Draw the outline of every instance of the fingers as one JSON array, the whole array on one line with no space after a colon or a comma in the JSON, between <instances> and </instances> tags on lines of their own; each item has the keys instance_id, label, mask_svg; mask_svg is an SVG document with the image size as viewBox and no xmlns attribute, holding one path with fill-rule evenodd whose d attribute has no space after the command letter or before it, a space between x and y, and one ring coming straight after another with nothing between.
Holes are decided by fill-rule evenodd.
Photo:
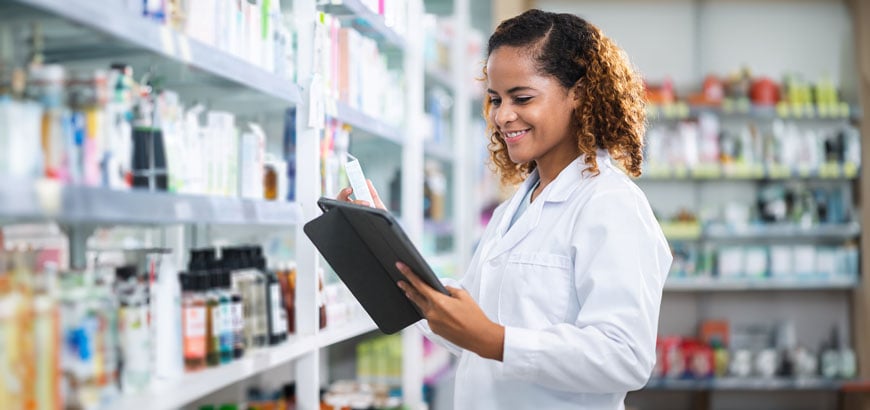
<instances>
[{"instance_id":1,"label":"fingers","mask_svg":"<svg viewBox=\"0 0 870 410\"><path fill-rule=\"evenodd\" d=\"M376 207L381 209L386 210L386 208L371 180L367 179L366 181L371 195Z\"/></svg>"},{"instance_id":2,"label":"fingers","mask_svg":"<svg viewBox=\"0 0 870 410\"><path fill-rule=\"evenodd\" d=\"M409 299L419 308L422 313L426 316L430 305L429 301L418 292L415 288L404 281L399 281L398 285L404 292L405 296Z\"/></svg>"},{"instance_id":3,"label":"fingers","mask_svg":"<svg viewBox=\"0 0 870 410\"><path fill-rule=\"evenodd\" d=\"M468 294L466 290L462 288L459 288L451 286L445 286L451 296L456 298L463 299L468 296Z\"/></svg>"},{"instance_id":4,"label":"fingers","mask_svg":"<svg viewBox=\"0 0 870 410\"><path fill-rule=\"evenodd\" d=\"M397 262L396 266L403 274L411 285L424 297L428 299L432 298L432 293L438 293L434 289L424 282L408 267L401 262Z\"/></svg>"},{"instance_id":5,"label":"fingers","mask_svg":"<svg viewBox=\"0 0 870 410\"><path fill-rule=\"evenodd\" d=\"M353 200L351 202L357 205L365 206L366 207L370 207L370 203L368 201L362 200Z\"/></svg>"},{"instance_id":6,"label":"fingers","mask_svg":"<svg viewBox=\"0 0 870 410\"><path fill-rule=\"evenodd\" d=\"M337 200L347 202L351 202L350 198L349 198L352 193L352 188L348 187L346 187L340 191L337 197Z\"/></svg>"}]
</instances>

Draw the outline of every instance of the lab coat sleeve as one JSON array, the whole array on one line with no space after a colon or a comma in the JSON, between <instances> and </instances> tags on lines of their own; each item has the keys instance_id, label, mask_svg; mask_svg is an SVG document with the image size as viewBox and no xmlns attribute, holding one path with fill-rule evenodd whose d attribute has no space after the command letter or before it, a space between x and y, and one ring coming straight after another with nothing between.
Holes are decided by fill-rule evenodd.
<instances>
[{"instance_id":1,"label":"lab coat sleeve","mask_svg":"<svg viewBox=\"0 0 870 410\"><path fill-rule=\"evenodd\" d=\"M578 216L572 239L574 290L580 306L579 312L572 322L556 324L536 330L506 326L504 346L503 370L506 377L539 384L553 389L579 393L618 393L640 389L646 384L655 363L655 344L662 289L672 258L667 244L645 198L640 191L619 188L593 195Z\"/></svg>"},{"instance_id":2,"label":"lab coat sleeve","mask_svg":"<svg viewBox=\"0 0 870 410\"><path fill-rule=\"evenodd\" d=\"M433 342L445 348L454 355L459 356L463 350L451 342L434 333L431 329L426 318L417 322L416 326L425 336L427 338ZM456 287L462 287L460 282L450 278L441 278L442 282L447 286Z\"/></svg>"}]
</instances>

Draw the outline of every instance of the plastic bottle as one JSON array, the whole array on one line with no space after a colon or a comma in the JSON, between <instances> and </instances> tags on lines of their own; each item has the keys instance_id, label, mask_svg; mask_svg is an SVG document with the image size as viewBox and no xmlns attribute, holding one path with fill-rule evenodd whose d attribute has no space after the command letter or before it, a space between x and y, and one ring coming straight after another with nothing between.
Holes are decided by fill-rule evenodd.
<instances>
[{"instance_id":1,"label":"plastic bottle","mask_svg":"<svg viewBox=\"0 0 870 410\"><path fill-rule=\"evenodd\" d=\"M295 333L295 275L296 267L294 262L285 263L283 269L276 273L282 290L285 313L287 321L287 330L288 334Z\"/></svg>"},{"instance_id":2,"label":"plastic bottle","mask_svg":"<svg viewBox=\"0 0 870 410\"><path fill-rule=\"evenodd\" d=\"M220 342L221 330L220 326L221 322L219 297L214 290L210 275L205 270L197 274L201 284L206 302L207 312L206 311L207 347L206 359L208 366L217 366L220 362L220 355L221 347Z\"/></svg>"},{"instance_id":3,"label":"plastic bottle","mask_svg":"<svg viewBox=\"0 0 870 410\"><path fill-rule=\"evenodd\" d=\"M244 279L240 267L240 262L237 252L230 248L225 248L222 253L221 264L225 271L226 276L225 281L231 296L233 332L233 355L236 359L242 357L247 346L245 329L246 323L246 313L244 296L245 288Z\"/></svg>"},{"instance_id":4,"label":"plastic bottle","mask_svg":"<svg viewBox=\"0 0 870 410\"><path fill-rule=\"evenodd\" d=\"M275 273L271 270L265 269L265 259L259 256L258 263L258 267L264 270L266 277L268 312L269 344L274 345L286 341L287 337L287 320L283 297L281 290L281 286Z\"/></svg>"},{"instance_id":5,"label":"plastic bottle","mask_svg":"<svg viewBox=\"0 0 870 410\"><path fill-rule=\"evenodd\" d=\"M267 298L267 292L266 277L265 273L258 269L256 264L258 256L254 247L248 247L244 249L248 257L248 266L251 270L253 277L253 290L252 292L255 322L254 331L254 345L259 347L268 345L269 336L268 317L269 306Z\"/></svg>"},{"instance_id":6,"label":"plastic bottle","mask_svg":"<svg viewBox=\"0 0 870 410\"><path fill-rule=\"evenodd\" d=\"M177 379L183 372L183 342L181 322L181 291L176 268L169 253L163 253L155 256L157 264L157 278L155 290L150 296L152 319L152 325L154 329L155 357L155 376L160 379L167 380Z\"/></svg>"},{"instance_id":7,"label":"plastic bottle","mask_svg":"<svg viewBox=\"0 0 870 410\"><path fill-rule=\"evenodd\" d=\"M211 269L210 274L213 285L214 291L218 299L218 305L219 313L218 318L219 322L218 326L219 352L219 359L221 364L232 362L234 343L234 332L232 320L233 317L231 297L228 291L229 283L224 286L224 271L221 269Z\"/></svg>"},{"instance_id":8,"label":"plastic bottle","mask_svg":"<svg viewBox=\"0 0 870 410\"><path fill-rule=\"evenodd\" d=\"M200 292L200 283L193 274L181 273L179 277L183 291L182 302L182 308L183 350L185 370L194 371L204 368L206 364L206 303Z\"/></svg>"}]
</instances>

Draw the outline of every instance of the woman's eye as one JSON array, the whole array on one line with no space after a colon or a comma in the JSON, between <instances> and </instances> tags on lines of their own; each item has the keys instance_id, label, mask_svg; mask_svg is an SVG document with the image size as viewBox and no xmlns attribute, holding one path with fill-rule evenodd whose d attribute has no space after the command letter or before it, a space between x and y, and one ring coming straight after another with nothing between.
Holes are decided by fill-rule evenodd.
<instances>
[{"instance_id":1,"label":"woman's eye","mask_svg":"<svg viewBox=\"0 0 870 410\"><path fill-rule=\"evenodd\" d=\"M514 99L517 104L524 104L528 102L533 98L531 97L517 97Z\"/></svg>"},{"instance_id":2,"label":"woman's eye","mask_svg":"<svg viewBox=\"0 0 870 410\"><path fill-rule=\"evenodd\" d=\"M501 99L499 98L492 98L491 96L490 101L490 103L495 106L499 106L501 103Z\"/></svg>"}]
</instances>

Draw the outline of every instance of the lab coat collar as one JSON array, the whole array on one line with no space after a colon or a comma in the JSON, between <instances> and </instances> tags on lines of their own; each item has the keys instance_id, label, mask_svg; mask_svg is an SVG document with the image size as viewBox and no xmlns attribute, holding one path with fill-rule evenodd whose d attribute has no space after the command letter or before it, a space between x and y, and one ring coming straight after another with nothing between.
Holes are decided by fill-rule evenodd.
<instances>
[{"instance_id":1,"label":"lab coat collar","mask_svg":"<svg viewBox=\"0 0 870 410\"><path fill-rule=\"evenodd\" d=\"M489 260L511 249L525 237L539 222L543 208L546 203L565 202L579 185L580 180L585 180L591 176L587 173L582 172L588 167L582 154L562 170L554 181L549 184L538 197L515 222L511 228L510 221L517 210L526 193L539 178L537 169L522 183L501 216L497 230L497 242L492 250L484 259ZM599 169L610 162L609 156L605 150L598 150L597 155Z\"/></svg>"}]
</instances>

